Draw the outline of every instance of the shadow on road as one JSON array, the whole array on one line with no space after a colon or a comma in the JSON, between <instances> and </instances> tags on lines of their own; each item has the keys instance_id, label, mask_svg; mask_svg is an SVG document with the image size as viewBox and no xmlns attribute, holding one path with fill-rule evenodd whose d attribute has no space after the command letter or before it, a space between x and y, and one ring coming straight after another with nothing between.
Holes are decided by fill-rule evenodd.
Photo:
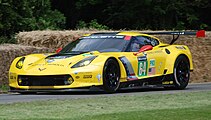
<instances>
[{"instance_id":1,"label":"shadow on road","mask_svg":"<svg viewBox=\"0 0 211 120\"><path fill-rule=\"evenodd\" d=\"M28 92L24 93L26 92L19 94L13 94L16 95L80 95L78 96L83 95L95 95L110 94L123 94L132 93L145 92L149 92L164 91L176 91L174 90L169 90L165 89L162 87L154 87L152 88L148 87L146 88L130 88L118 90L117 92L113 93L107 93L101 90L99 91L86 91L88 90L80 91L66 91L56 92L58 91L54 92L55 91L47 92L38 92L36 93L32 92ZM187 88L184 90L189 90L192 88Z\"/></svg>"}]
</instances>

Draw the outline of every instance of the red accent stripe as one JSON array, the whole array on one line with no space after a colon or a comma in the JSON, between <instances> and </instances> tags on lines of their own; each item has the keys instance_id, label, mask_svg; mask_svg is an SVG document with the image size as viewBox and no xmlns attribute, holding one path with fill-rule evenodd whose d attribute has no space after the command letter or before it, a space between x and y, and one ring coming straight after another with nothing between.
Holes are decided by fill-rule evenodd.
<instances>
[{"instance_id":1,"label":"red accent stripe","mask_svg":"<svg viewBox=\"0 0 211 120\"><path fill-rule=\"evenodd\" d=\"M126 36L125 35L124 40L130 40L131 38L131 36Z\"/></svg>"},{"instance_id":2,"label":"red accent stripe","mask_svg":"<svg viewBox=\"0 0 211 120\"><path fill-rule=\"evenodd\" d=\"M135 76L135 73L131 73L133 74L130 74L130 76Z\"/></svg>"}]
</instances>

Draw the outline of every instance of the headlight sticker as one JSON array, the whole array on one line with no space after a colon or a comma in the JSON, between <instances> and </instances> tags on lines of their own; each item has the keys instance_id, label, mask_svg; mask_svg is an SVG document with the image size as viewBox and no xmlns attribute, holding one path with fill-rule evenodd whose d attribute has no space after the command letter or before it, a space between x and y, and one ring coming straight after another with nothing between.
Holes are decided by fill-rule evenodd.
<instances>
[{"instance_id":1,"label":"headlight sticker","mask_svg":"<svg viewBox=\"0 0 211 120\"><path fill-rule=\"evenodd\" d=\"M23 58L20 58L16 64L16 68L21 69L22 69L25 58L26 57L21 57Z\"/></svg>"},{"instance_id":2,"label":"headlight sticker","mask_svg":"<svg viewBox=\"0 0 211 120\"><path fill-rule=\"evenodd\" d=\"M70 68L74 68L83 67L88 65L98 56L90 56L88 57L87 57L82 60L78 62L74 65Z\"/></svg>"}]
</instances>

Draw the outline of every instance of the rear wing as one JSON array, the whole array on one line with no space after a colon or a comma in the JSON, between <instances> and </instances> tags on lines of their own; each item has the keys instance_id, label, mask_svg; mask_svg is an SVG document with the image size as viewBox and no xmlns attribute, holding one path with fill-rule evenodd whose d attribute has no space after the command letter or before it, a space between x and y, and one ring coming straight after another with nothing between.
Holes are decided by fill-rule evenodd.
<instances>
[{"instance_id":1,"label":"rear wing","mask_svg":"<svg viewBox=\"0 0 211 120\"><path fill-rule=\"evenodd\" d=\"M180 35L194 35L198 38L201 37L205 37L205 30L201 30L197 31L183 31L179 32L181 31L177 32L143 32L144 34L155 35L173 35L173 39L172 39L170 44L172 44L178 39Z\"/></svg>"}]
</instances>

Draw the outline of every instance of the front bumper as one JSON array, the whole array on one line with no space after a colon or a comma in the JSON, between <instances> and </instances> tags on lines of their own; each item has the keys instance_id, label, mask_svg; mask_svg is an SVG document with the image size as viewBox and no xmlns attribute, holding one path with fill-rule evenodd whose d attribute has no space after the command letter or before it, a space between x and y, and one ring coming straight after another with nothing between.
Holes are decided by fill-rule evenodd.
<instances>
[{"instance_id":1,"label":"front bumper","mask_svg":"<svg viewBox=\"0 0 211 120\"><path fill-rule=\"evenodd\" d=\"M102 86L93 86L89 87L82 87L78 88L64 89L19 89L11 87L10 86L10 90L7 92L11 92L26 93L35 93L48 92L52 93L53 92L57 92L55 93L60 92L81 92L96 91L103 91Z\"/></svg>"},{"instance_id":2,"label":"front bumper","mask_svg":"<svg viewBox=\"0 0 211 120\"><path fill-rule=\"evenodd\" d=\"M73 76L67 75L50 75L40 76L24 75L19 75L17 81L19 86L60 86L71 85L74 81L72 77Z\"/></svg>"}]
</instances>

